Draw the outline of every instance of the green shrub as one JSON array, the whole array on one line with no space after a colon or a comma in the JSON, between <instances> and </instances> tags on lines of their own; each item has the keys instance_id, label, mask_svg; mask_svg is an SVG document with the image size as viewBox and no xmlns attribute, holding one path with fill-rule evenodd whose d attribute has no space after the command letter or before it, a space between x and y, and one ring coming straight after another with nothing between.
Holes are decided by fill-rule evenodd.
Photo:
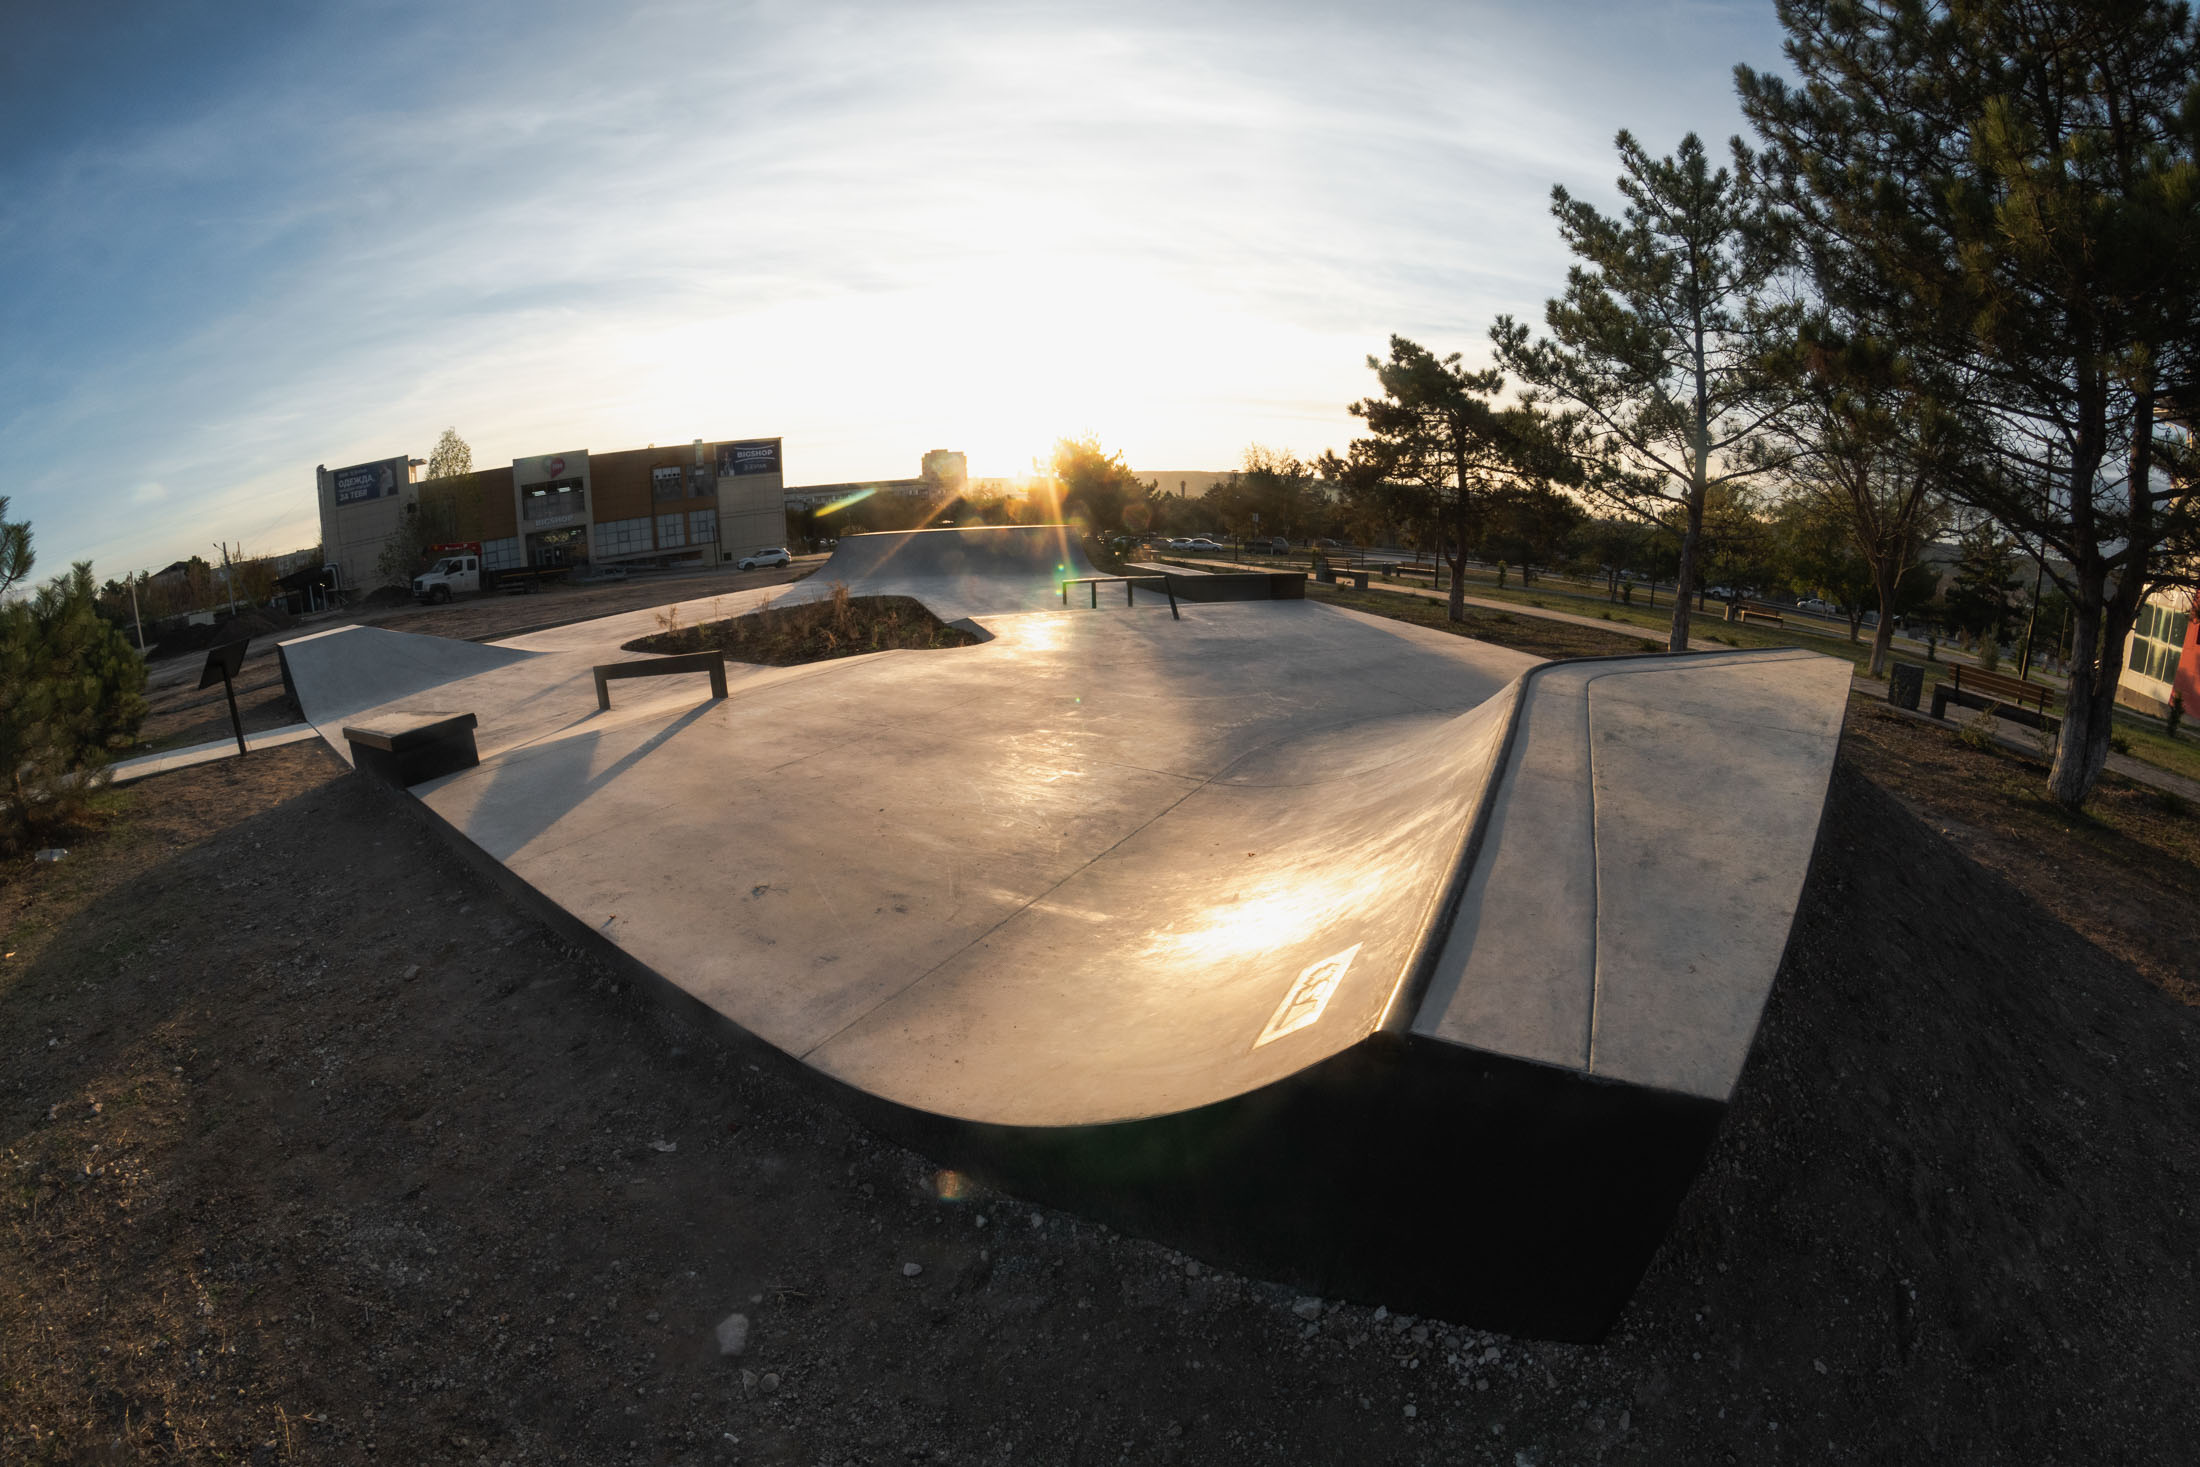
<instances>
[{"instance_id":1,"label":"green shrub","mask_svg":"<svg viewBox=\"0 0 2200 1467\"><path fill-rule=\"evenodd\" d=\"M0 789L0 851L17 851L69 825L82 814L86 797L101 783L111 752L129 745L146 712L144 664L121 631L99 614L90 562L80 562L27 599L0 606L0 768L7 782Z\"/></svg>"},{"instance_id":2,"label":"green shrub","mask_svg":"<svg viewBox=\"0 0 2200 1467\"><path fill-rule=\"evenodd\" d=\"M2129 737L2121 732L2112 732L2108 740L2109 746L2112 751L2119 754L2127 755L2131 753L2132 746Z\"/></svg>"}]
</instances>

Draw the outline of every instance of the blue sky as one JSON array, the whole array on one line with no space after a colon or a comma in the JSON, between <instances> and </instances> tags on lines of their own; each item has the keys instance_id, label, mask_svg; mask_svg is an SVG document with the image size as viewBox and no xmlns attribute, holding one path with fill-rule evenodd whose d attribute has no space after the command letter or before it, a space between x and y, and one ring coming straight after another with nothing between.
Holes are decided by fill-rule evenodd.
<instances>
[{"instance_id":1,"label":"blue sky","mask_svg":"<svg viewBox=\"0 0 2200 1467\"><path fill-rule=\"evenodd\" d=\"M1143 468L1229 468L1251 442L1308 454L1349 441L1345 404L1373 389L1363 361L1395 331L1474 357L1499 311L1537 318L1568 265L1547 212L1552 183L1610 204L1619 126L1666 152L1690 129L1719 140L1739 129L1730 67L1780 64L1771 2L1389 5L1376 17L1338 6L1211 5L139 3L78 0L16 17L0 77L0 490L35 527L43 576L90 557L103 577L240 542L259 554L316 540L312 468L428 450L454 424L486 465L530 453L739 436L784 436L789 483L911 474L927 448L963 448L976 475L1023 473L1057 436L1090 432Z\"/></svg>"}]
</instances>

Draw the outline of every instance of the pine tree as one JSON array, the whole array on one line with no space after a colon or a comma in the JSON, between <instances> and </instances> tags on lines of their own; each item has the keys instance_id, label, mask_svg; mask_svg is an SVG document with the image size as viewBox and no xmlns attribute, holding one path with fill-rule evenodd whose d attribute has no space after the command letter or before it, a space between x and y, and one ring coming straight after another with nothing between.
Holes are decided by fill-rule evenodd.
<instances>
[{"instance_id":1,"label":"pine tree","mask_svg":"<svg viewBox=\"0 0 2200 1467\"><path fill-rule=\"evenodd\" d=\"M1692 593L1700 581L1704 514L1709 491L1778 466L1759 450L1763 426L1782 406L1767 361L1793 313L1768 303L1770 289L1789 261L1786 232L1763 196L1754 157L1735 139L1732 165L1713 170L1697 135L1685 136L1675 156L1653 160L1628 132L1617 135L1625 210L1616 220L1555 186L1552 205L1565 243L1581 262L1569 271L1566 293L1546 306L1549 339L1531 341L1527 327L1501 316L1491 332L1500 362L1543 396L1577 413L1593 458L1592 486L1628 512L1672 525L1680 534L1681 555L1669 649L1687 650Z\"/></svg>"},{"instance_id":2,"label":"pine tree","mask_svg":"<svg viewBox=\"0 0 2200 1467\"><path fill-rule=\"evenodd\" d=\"M1951 486L1953 493L2047 555L2047 567L2073 608L2070 683L2047 791L2065 808L2081 808L2105 763L2123 645L2147 593L2190 574L2170 552L2191 542L2199 509L2192 480L2173 473L2160 417L2194 409L2200 323L2200 175L2195 169L2197 37L2189 8L2156 0L1781 0L1787 57L1802 85L1738 69L1743 108L1768 145L1783 200L1828 265L1839 297L1890 332L1903 355L1963 388L1946 403L1988 447Z\"/></svg>"},{"instance_id":3,"label":"pine tree","mask_svg":"<svg viewBox=\"0 0 2200 1467\"><path fill-rule=\"evenodd\" d=\"M1368 357L1384 395L1352 404L1348 411L1368 424L1371 436L1351 443L1347 461L1329 460L1327 470L1341 478L1347 494L1371 517L1412 527L1437 546L1452 570L1448 616L1455 623L1465 621L1462 574L1467 558L1497 529L1500 506L1520 491L1579 476L1560 436L1560 426L1533 405L1499 406L1506 379L1498 370L1468 371L1457 352L1442 359L1410 340L1393 335L1389 361Z\"/></svg>"},{"instance_id":4,"label":"pine tree","mask_svg":"<svg viewBox=\"0 0 2200 1467\"><path fill-rule=\"evenodd\" d=\"M83 797L97 783L113 750L128 744L144 716L145 665L116 626L100 614L90 562L80 562L32 595L0 606L0 800L0 851L20 847L66 824L81 807Z\"/></svg>"}]
</instances>

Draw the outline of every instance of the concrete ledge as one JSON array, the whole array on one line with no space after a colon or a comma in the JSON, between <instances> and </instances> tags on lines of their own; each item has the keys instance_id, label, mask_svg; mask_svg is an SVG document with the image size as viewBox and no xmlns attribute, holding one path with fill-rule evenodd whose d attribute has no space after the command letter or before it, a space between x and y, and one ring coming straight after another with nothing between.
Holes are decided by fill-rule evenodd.
<instances>
[{"instance_id":1,"label":"concrete ledge","mask_svg":"<svg viewBox=\"0 0 2200 1467\"><path fill-rule=\"evenodd\" d=\"M384 713L372 725L344 727L342 731L356 769L402 789L479 765L474 733L478 722L476 714L421 711Z\"/></svg>"},{"instance_id":2,"label":"concrete ledge","mask_svg":"<svg viewBox=\"0 0 2200 1467\"><path fill-rule=\"evenodd\" d=\"M1188 574L1172 566L1167 572L1171 591L1179 600L1198 602L1233 602L1267 600L1304 599L1307 576L1302 572L1235 572L1219 571Z\"/></svg>"}]
</instances>

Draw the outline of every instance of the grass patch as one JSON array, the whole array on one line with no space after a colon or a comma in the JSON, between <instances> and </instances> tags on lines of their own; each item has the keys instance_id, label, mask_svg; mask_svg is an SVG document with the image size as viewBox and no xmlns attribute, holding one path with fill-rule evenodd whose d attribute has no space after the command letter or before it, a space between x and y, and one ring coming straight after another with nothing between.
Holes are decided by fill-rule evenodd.
<instances>
[{"instance_id":1,"label":"grass patch","mask_svg":"<svg viewBox=\"0 0 2200 1467\"><path fill-rule=\"evenodd\" d=\"M1306 588L1308 598L1467 637L1553 660L1590 656L1633 655L1654 650L1640 639L1617 632L1534 617L1521 617L1468 605L1463 622L1450 622L1444 602L1406 593L1328 585L1310 580Z\"/></svg>"},{"instance_id":2,"label":"grass patch","mask_svg":"<svg viewBox=\"0 0 2200 1467\"><path fill-rule=\"evenodd\" d=\"M898 596L850 597L845 585L834 585L832 599L787 607L772 607L743 616L685 626L680 625L678 605L659 618L664 631L623 644L624 650L666 654L721 650L730 660L774 666L789 666L890 650L929 650L974 645L979 638L940 621L916 599Z\"/></svg>"}]
</instances>

